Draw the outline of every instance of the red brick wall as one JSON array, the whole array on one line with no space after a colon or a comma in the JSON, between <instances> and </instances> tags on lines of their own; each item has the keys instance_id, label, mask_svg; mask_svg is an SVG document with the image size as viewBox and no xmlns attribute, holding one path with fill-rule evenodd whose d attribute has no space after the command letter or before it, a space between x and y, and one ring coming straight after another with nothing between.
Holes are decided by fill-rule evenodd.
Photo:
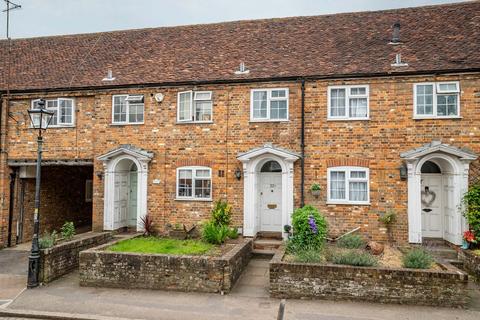
<instances>
[{"instance_id":1,"label":"red brick wall","mask_svg":"<svg viewBox=\"0 0 480 320\"><path fill-rule=\"evenodd\" d=\"M131 144L155 153L149 166L148 189L148 209L161 229L168 223L195 223L208 217L212 202L175 201L175 170L179 166L201 162L211 163L214 199L227 198L234 208L234 224L243 225L243 180L237 181L232 173L241 165L236 159L237 154L269 142L300 153L301 90L299 82L267 83L173 87L69 93L76 97L76 128L47 130L44 159L94 159L94 172L103 172L103 164L96 158L122 144ZM479 122L480 118L479 75L454 75L446 77L413 77L373 78L339 81L320 80L306 82L306 130L305 185L306 202L319 207L328 217L332 234L336 234L360 225L364 233L375 239L386 240L385 230L377 221L379 212L394 208L399 216L394 232L395 238L400 241L407 240L407 183L399 179L400 153L437 139L459 147L468 147L480 154ZM413 82L460 80L462 119L448 120L413 120ZM328 166L336 163L368 163L370 170L370 206L326 205L326 171ZM327 121L327 85L354 84L370 84L370 121ZM250 123L250 88L288 87L290 91L289 99L290 121L279 123ZM31 99L39 95L18 96L9 111L20 122L8 121L8 159L35 158L35 133L26 126L26 111ZM192 90L213 90L214 111L212 124L176 124L177 91ZM128 93L145 94L145 125L111 126L111 94ZM103 181L94 174L93 224L98 231L103 225ZM295 206L300 203L300 163L295 163ZM315 181L322 185L321 196L317 199L307 191ZM151 95L161 91L165 96L163 103L157 103ZM225 170L225 177L218 177L218 170ZM153 179L160 179L160 184L153 184ZM62 93L52 96L66 96ZM478 162L472 165L478 168Z\"/></svg>"}]
</instances>

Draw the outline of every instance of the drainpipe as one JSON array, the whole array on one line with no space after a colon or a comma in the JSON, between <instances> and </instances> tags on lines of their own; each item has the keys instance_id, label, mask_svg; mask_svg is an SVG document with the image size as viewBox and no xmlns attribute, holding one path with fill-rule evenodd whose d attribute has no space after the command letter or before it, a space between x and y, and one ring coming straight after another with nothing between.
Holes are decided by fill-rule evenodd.
<instances>
[{"instance_id":1,"label":"drainpipe","mask_svg":"<svg viewBox=\"0 0 480 320\"><path fill-rule=\"evenodd\" d=\"M305 80L306 79L302 78L301 83L301 146L301 183L301 192L300 207L303 207L305 204L304 186L305 184L305 163L304 159L305 155Z\"/></svg>"},{"instance_id":2,"label":"drainpipe","mask_svg":"<svg viewBox=\"0 0 480 320\"><path fill-rule=\"evenodd\" d=\"M9 193L10 191L9 204L9 212L8 225L7 242L7 246L10 247L12 246L12 231L13 219L14 203L15 184L17 172L17 169L13 169L15 170L10 174L10 188Z\"/></svg>"}]
</instances>

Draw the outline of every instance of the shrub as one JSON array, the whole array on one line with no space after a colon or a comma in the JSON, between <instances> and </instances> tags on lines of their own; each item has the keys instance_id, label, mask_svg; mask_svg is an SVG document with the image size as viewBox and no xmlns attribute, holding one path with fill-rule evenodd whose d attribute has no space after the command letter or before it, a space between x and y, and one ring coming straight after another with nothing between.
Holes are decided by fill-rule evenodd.
<instances>
[{"instance_id":1,"label":"shrub","mask_svg":"<svg viewBox=\"0 0 480 320\"><path fill-rule=\"evenodd\" d=\"M205 241L212 244L221 244L225 241L229 234L230 230L228 226L224 225L219 225L212 221L208 221L210 222L205 223L202 230L202 236Z\"/></svg>"},{"instance_id":2,"label":"shrub","mask_svg":"<svg viewBox=\"0 0 480 320\"><path fill-rule=\"evenodd\" d=\"M331 261L335 264L345 265L358 266L375 266L378 264L378 260L373 256L369 253L358 250L339 250L332 253L331 257Z\"/></svg>"},{"instance_id":3,"label":"shrub","mask_svg":"<svg viewBox=\"0 0 480 320\"><path fill-rule=\"evenodd\" d=\"M212 215L212 220L215 224L220 225L224 225L226 226L230 224L232 208L226 201L218 200L220 201L215 202L214 208L213 209L211 213Z\"/></svg>"},{"instance_id":4,"label":"shrub","mask_svg":"<svg viewBox=\"0 0 480 320\"><path fill-rule=\"evenodd\" d=\"M323 215L321 215L317 209L312 206L308 205L302 208L296 209L292 215L293 235L288 241L287 248L299 251L304 250L307 248L315 249L319 249L323 247L327 234L327 223Z\"/></svg>"},{"instance_id":5,"label":"shrub","mask_svg":"<svg viewBox=\"0 0 480 320\"><path fill-rule=\"evenodd\" d=\"M67 241L72 239L75 234L75 230L74 223L72 222L65 222L61 228L61 234L64 239L67 240Z\"/></svg>"},{"instance_id":6,"label":"shrub","mask_svg":"<svg viewBox=\"0 0 480 320\"><path fill-rule=\"evenodd\" d=\"M403 265L405 268L420 269L429 269L432 264L434 260L432 256L422 248L415 248L406 253L403 258Z\"/></svg>"},{"instance_id":7,"label":"shrub","mask_svg":"<svg viewBox=\"0 0 480 320\"><path fill-rule=\"evenodd\" d=\"M294 257L294 261L296 262L307 263L318 263L325 262L325 257L322 250L316 249L312 249L308 248L308 249L301 250L295 253Z\"/></svg>"},{"instance_id":8,"label":"shrub","mask_svg":"<svg viewBox=\"0 0 480 320\"><path fill-rule=\"evenodd\" d=\"M238 232L238 228L234 227L235 228L230 228L228 234L228 238L233 239L237 239L239 235Z\"/></svg>"},{"instance_id":9,"label":"shrub","mask_svg":"<svg viewBox=\"0 0 480 320\"><path fill-rule=\"evenodd\" d=\"M144 232L143 233L144 236L150 236L154 234L153 220L149 214L146 214L145 216L141 218L141 221Z\"/></svg>"},{"instance_id":10,"label":"shrub","mask_svg":"<svg viewBox=\"0 0 480 320\"><path fill-rule=\"evenodd\" d=\"M364 248L366 244L365 241L362 236L353 234L347 234L339 239L337 242L337 246L342 248L353 249L357 249Z\"/></svg>"},{"instance_id":11,"label":"shrub","mask_svg":"<svg viewBox=\"0 0 480 320\"><path fill-rule=\"evenodd\" d=\"M42 235L39 239L39 245L40 249L46 249L54 246L56 242L57 238L57 232L54 230L51 234L47 232L44 232L43 237Z\"/></svg>"},{"instance_id":12,"label":"shrub","mask_svg":"<svg viewBox=\"0 0 480 320\"><path fill-rule=\"evenodd\" d=\"M474 233L476 239L480 239L480 182L470 187L468 191L464 194L463 199L463 213L469 225L469 229Z\"/></svg>"}]
</instances>

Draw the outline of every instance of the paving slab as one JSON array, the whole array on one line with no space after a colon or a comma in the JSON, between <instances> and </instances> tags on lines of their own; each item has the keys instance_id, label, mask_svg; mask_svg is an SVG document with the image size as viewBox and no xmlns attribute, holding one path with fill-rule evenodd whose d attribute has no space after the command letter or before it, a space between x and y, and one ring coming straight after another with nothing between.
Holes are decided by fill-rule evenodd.
<instances>
[{"instance_id":1,"label":"paving slab","mask_svg":"<svg viewBox=\"0 0 480 320\"><path fill-rule=\"evenodd\" d=\"M71 314L77 317L89 317L93 319L101 317L132 319L146 319L171 320L184 319L205 320L276 319L280 300L268 297L267 289L263 284L268 283L268 277L262 276L268 269L268 260L264 261L252 260L232 292L227 295L176 292L155 290L133 290L102 288L80 287L78 283L78 273L72 273L45 286L25 291L7 307L0 310L21 312L25 310L31 312ZM475 320L480 319L480 311L470 310L379 304L312 300L286 300L285 320L301 319L305 320L322 319L344 320L348 319L359 320L390 320L404 319L421 320L425 319L446 320L456 319ZM66 315L63 319L69 319Z\"/></svg>"}]
</instances>

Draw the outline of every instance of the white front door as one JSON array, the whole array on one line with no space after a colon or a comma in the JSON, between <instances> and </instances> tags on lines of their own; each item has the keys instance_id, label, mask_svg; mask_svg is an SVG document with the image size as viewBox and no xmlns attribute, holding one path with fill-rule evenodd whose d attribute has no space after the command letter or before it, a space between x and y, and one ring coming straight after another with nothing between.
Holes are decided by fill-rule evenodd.
<instances>
[{"instance_id":1,"label":"white front door","mask_svg":"<svg viewBox=\"0 0 480 320\"><path fill-rule=\"evenodd\" d=\"M443 215L442 196L443 192L442 185L442 175L438 174L422 174L421 190L422 226L422 237L443 238Z\"/></svg>"},{"instance_id":2,"label":"white front door","mask_svg":"<svg viewBox=\"0 0 480 320\"><path fill-rule=\"evenodd\" d=\"M128 197L128 180L129 172L115 172L114 185L115 192L114 197L114 210L113 229L116 229L127 226Z\"/></svg>"},{"instance_id":3,"label":"white front door","mask_svg":"<svg viewBox=\"0 0 480 320\"><path fill-rule=\"evenodd\" d=\"M260 227L260 231L267 231L282 232L282 173L259 173L260 178L259 181L259 205Z\"/></svg>"}]
</instances>

